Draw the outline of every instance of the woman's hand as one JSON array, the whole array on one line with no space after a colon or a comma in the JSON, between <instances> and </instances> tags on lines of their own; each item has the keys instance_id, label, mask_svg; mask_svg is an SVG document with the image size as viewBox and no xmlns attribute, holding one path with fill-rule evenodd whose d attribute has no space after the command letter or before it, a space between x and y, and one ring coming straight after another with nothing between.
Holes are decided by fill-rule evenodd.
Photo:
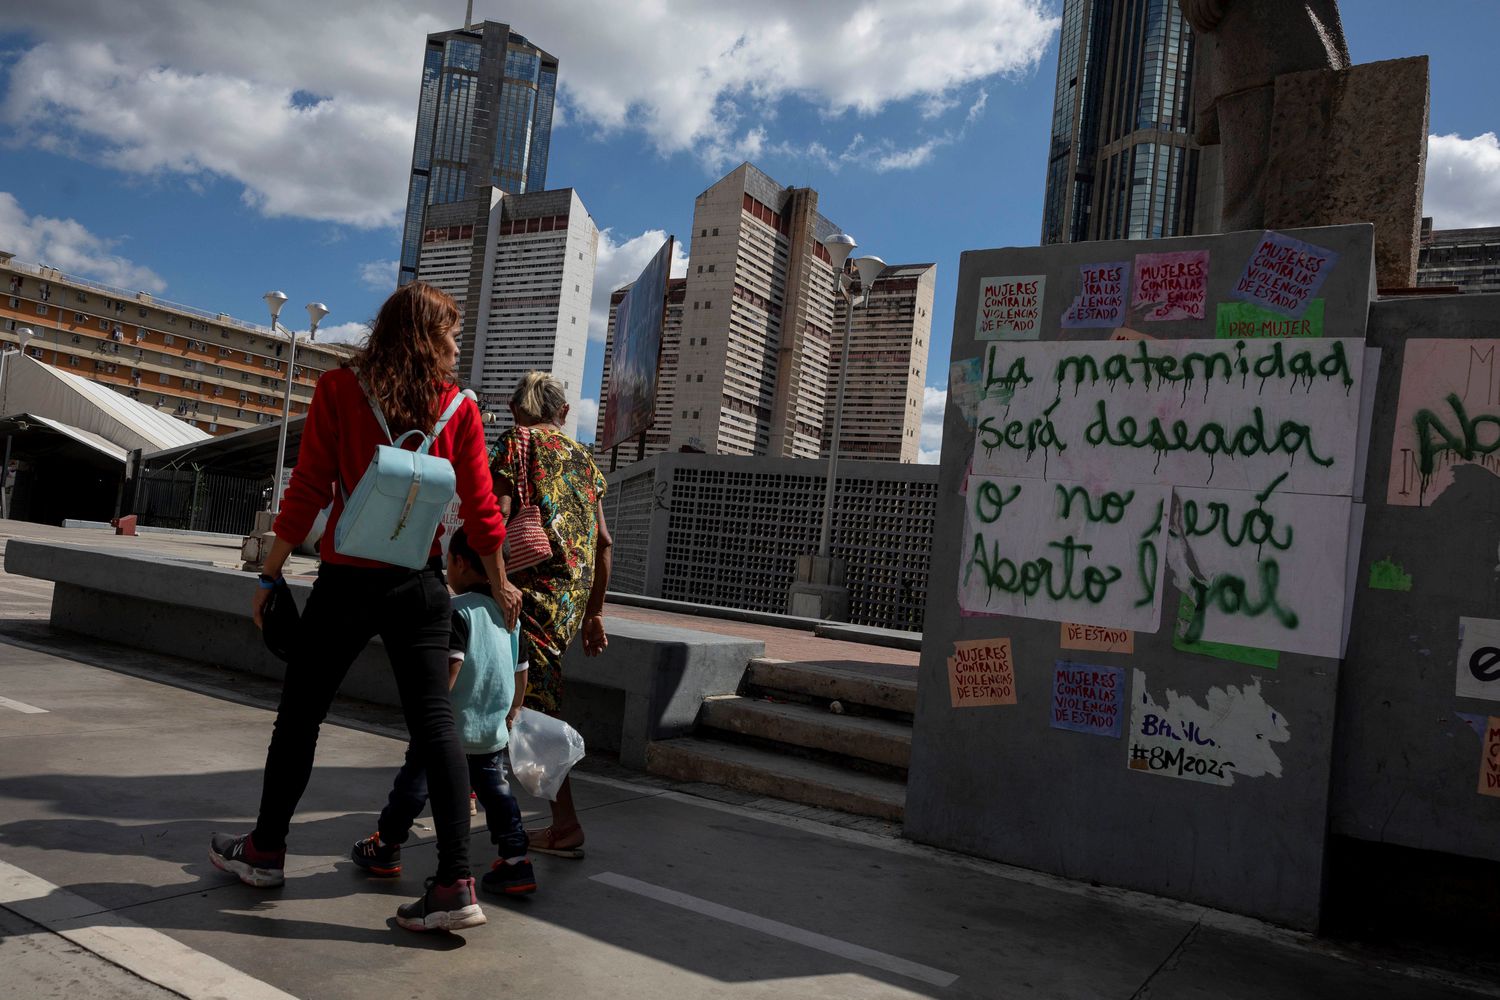
<instances>
[{"instance_id":1,"label":"woman's hand","mask_svg":"<svg viewBox=\"0 0 1500 1000\"><path fill-rule=\"evenodd\" d=\"M583 626L583 647L586 656L596 656L602 653L608 646L608 640L602 615L591 615L585 619Z\"/></svg>"},{"instance_id":2,"label":"woman's hand","mask_svg":"<svg viewBox=\"0 0 1500 1000\"><path fill-rule=\"evenodd\" d=\"M516 627L522 604L522 592L507 580L502 583L501 589L496 596L507 628L512 629Z\"/></svg>"},{"instance_id":3,"label":"woman's hand","mask_svg":"<svg viewBox=\"0 0 1500 1000\"><path fill-rule=\"evenodd\" d=\"M254 622L257 628L264 628L264 610L273 590L263 587L257 587L252 603L252 613Z\"/></svg>"}]
</instances>

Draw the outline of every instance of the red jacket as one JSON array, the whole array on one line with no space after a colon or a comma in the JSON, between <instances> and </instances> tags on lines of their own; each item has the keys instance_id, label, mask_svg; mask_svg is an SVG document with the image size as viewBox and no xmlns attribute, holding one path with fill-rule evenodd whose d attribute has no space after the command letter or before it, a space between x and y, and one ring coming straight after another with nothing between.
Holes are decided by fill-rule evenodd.
<instances>
[{"instance_id":1,"label":"red jacket","mask_svg":"<svg viewBox=\"0 0 1500 1000\"><path fill-rule=\"evenodd\" d=\"M298 459L272 529L278 538L297 546L306 538L319 512L333 502L333 508L319 546L324 562L379 568L387 564L341 555L334 550L335 527L344 505L343 492L353 492L379 445L388 443L352 370L341 368L328 371L319 378L302 433ZM432 455L449 459L455 470L460 515L473 548L483 556L500 549L506 529L493 490L480 411L471 400L461 405L429 449ZM449 385L441 395L440 411L446 408L459 388ZM432 555L440 554L441 525L433 541ZM390 428L396 436L409 428Z\"/></svg>"}]
</instances>

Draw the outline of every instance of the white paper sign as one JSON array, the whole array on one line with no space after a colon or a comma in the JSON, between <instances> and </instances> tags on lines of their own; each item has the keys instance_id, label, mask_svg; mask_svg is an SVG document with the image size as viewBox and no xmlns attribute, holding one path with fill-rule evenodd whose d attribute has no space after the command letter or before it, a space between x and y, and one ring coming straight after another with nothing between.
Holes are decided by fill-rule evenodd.
<instances>
[{"instance_id":1,"label":"white paper sign","mask_svg":"<svg viewBox=\"0 0 1500 1000\"><path fill-rule=\"evenodd\" d=\"M1132 709L1127 742L1128 768L1150 774L1230 786L1236 777L1282 777L1282 765L1272 744L1288 742L1291 736L1288 720L1263 700L1258 676L1242 687L1210 687L1202 703L1168 688L1163 704L1156 701L1148 689L1146 673L1136 668L1131 688Z\"/></svg>"},{"instance_id":2,"label":"white paper sign","mask_svg":"<svg viewBox=\"0 0 1500 1000\"><path fill-rule=\"evenodd\" d=\"M1259 491L1284 471L1289 474L1281 491L1350 496L1356 464L1364 354L1363 340L1333 338L1290 341L1275 339L994 343L987 345L981 379L988 392L980 405L974 457L974 474L1032 477L1088 482L1181 484Z\"/></svg>"},{"instance_id":3,"label":"white paper sign","mask_svg":"<svg viewBox=\"0 0 1500 1000\"><path fill-rule=\"evenodd\" d=\"M1352 501L1347 497L1281 493L1284 477L1261 492L1176 487L1170 522L1172 565L1184 571L1177 583L1192 597L1196 610L1184 636L1190 641L1219 642L1338 658L1343 646L1347 559Z\"/></svg>"},{"instance_id":4,"label":"white paper sign","mask_svg":"<svg viewBox=\"0 0 1500 1000\"><path fill-rule=\"evenodd\" d=\"M1500 701L1500 621L1479 618L1459 617L1459 652L1456 667L1456 696Z\"/></svg>"},{"instance_id":5,"label":"white paper sign","mask_svg":"<svg viewBox=\"0 0 1500 1000\"><path fill-rule=\"evenodd\" d=\"M968 482L964 533L960 549L959 602L965 612L1009 615L1055 621L1085 621L1097 626L1155 632L1160 618L1160 590L1165 560L1165 525L1171 490L1150 484L1119 489L1089 489L1081 484L1000 477L972 476Z\"/></svg>"}]
</instances>

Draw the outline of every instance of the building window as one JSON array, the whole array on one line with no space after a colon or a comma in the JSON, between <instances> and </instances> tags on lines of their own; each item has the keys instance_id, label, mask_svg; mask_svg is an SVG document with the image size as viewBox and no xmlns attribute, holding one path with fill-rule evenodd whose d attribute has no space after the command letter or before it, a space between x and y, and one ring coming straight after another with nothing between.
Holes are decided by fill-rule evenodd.
<instances>
[{"instance_id":1,"label":"building window","mask_svg":"<svg viewBox=\"0 0 1500 1000\"><path fill-rule=\"evenodd\" d=\"M712 231L712 236L719 236L719 228L715 227Z\"/></svg>"},{"instance_id":2,"label":"building window","mask_svg":"<svg viewBox=\"0 0 1500 1000\"><path fill-rule=\"evenodd\" d=\"M715 264L709 264L707 269L712 274L715 270Z\"/></svg>"},{"instance_id":3,"label":"building window","mask_svg":"<svg viewBox=\"0 0 1500 1000\"><path fill-rule=\"evenodd\" d=\"M45 304L39 303L36 306L36 314L42 316L48 316L51 308Z\"/></svg>"},{"instance_id":4,"label":"building window","mask_svg":"<svg viewBox=\"0 0 1500 1000\"><path fill-rule=\"evenodd\" d=\"M171 376L165 373L161 373L159 376L159 384L164 385L170 385Z\"/></svg>"},{"instance_id":5,"label":"building window","mask_svg":"<svg viewBox=\"0 0 1500 1000\"><path fill-rule=\"evenodd\" d=\"M704 273L704 268L701 264L697 266L697 273L700 274Z\"/></svg>"},{"instance_id":6,"label":"building window","mask_svg":"<svg viewBox=\"0 0 1500 1000\"><path fill-rule=\"evenodd\" d=\"M704 309L711 309L712 305L711 300L704 300Z\"/></svg>"},{"instance_id":7,"label":"building window","mask_svg":"<svg viewBox=\"0 0 1500 1000\"><path fill-rule=\"evenodd\" d=\"M572 316L571 318L570 316L570 324L572 325L576 325L576 316Z\"/></svg>"}]
</instances>

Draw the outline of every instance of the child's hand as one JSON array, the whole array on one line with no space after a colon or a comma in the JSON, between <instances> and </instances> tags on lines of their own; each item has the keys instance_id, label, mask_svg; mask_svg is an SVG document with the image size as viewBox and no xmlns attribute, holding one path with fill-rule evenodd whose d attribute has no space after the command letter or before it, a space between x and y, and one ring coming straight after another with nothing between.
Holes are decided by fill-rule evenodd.
<instances>
[{"instance_id":1,"label":"child's hand","mask_svg":"<svg viewBox=\"0 0 1500 1000\"><path fill-rule=\"evenodd\" d=\"M506 716L506 726L508 731L513 729L521 710L521 707L513 707Z\"/></svg>"}]
</instances>

